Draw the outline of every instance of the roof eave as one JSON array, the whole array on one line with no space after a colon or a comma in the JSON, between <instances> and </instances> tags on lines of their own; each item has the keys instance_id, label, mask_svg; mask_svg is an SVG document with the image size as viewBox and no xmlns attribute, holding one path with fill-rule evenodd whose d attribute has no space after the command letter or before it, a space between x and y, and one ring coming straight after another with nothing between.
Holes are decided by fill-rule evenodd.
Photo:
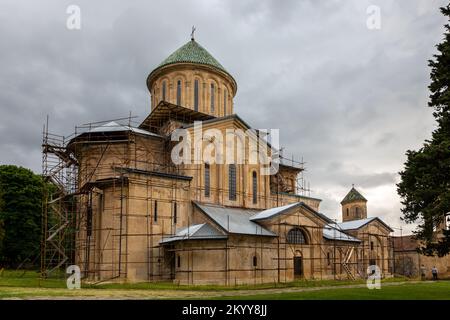
<instances>
[{"instance_id":1,"label":"roof eave","mask_svg":"<svg viewBox=\"0 0 450 320\"><path fill-rule=\"evenodd\" d=\"M326 237L324 234L323 238L324 238L331 241L341 241L350 242L361 243L362 241L358 239L355 238L355 240L349 239L338 239Z\"/></svg>"},{"instance_id":2,"label":"roof eave","mask_svg":"<svg viewBox=\"0 0 450 320\"><path fill-rule=\"evenodd\" d=\"M224 232L229 235L233 234L236 235L241 235L260 236L266 236L277 237L277 235L269 230L265 229L266 231L270 233L271 234L258 234L242 233L232 232L226 229L217 221L204 210L201 206L203 204L196 202L198 201L193 200L192 203L205 215L218 227ZM249 219L249 221L254 222L255 224L255 222Z\"/></svg>"},{"instance_id":3,"label":"roof eave","mask_svg":"<svg viewBox=\"0 0 450 320\"><path fill-rule=\"evenodd\" d=\"M302 202L298 202L290 207L284 209L270 216L259 218L254 218L250 217L249 220L254 221L261 221L268 220L272 219L289 211L302 205ZM257 213L256 215L258 215Z\"/></svg>"},{"instance_id":4,"label":"roof eave","mask_svg":"<svg viewBox=\"0 0 450 320\"><path fill-rule=\"evenodd\" d=\"M373 221L376 220L378 221L388 229L389 231L394 232L394 230L388 225L379 218L377 217L371 217L373 218L367 221L367 222L356 228L343 229L341 230L347 231L351 231L360 229L368 224Z\"/></svg>"}]
</instances>

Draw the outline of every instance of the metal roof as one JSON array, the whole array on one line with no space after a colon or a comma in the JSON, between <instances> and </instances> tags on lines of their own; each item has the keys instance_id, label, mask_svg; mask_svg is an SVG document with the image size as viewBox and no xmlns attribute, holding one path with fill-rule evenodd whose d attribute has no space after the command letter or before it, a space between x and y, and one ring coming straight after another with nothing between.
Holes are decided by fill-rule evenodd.
<instances>
[{"instance_id":1,"label":"metal roof","mask_svg":"<svg viewBox=\"0 0 450 320\"><path fill-rule=\"evenodd\" d=\"M276 234L266 229L252 221L250 221L250 217L256 213L257 211L251 209L228 207L219 206L215 205L203 204L193 201L194 205L199 208L202 212L208 216L224 230L229 233L253 235L272 236L276 236Z\"/></svg>"},{"instance_id":2,"label":"metal roof","mask_svg":"<svg viewBox=\"0 0 450 320\"><path fill-rule=\"evenodd\" d=\"M290 197L294 197L298 199L314 200L318 201L322 201L322 199L312 197L308 196L291 193L283 192L272 192L270 193L274 195L278 194L283 195Z\"/></svg>"},{"instance_id":3,"label":"metal roof","mask_svg":"<svg viewBox=\"0 0 450 320\"><path fill-rule=\"evenodd\" d=\"M324 214L319 212L316 213L326 221L329 223L335 223L332 219L328 218L329 217Z\"/></svg>"},{"instance_id":4,"label":"metal roof","mask_svg":"<svg viewBox=\"0 0 450 320\"><path fill-rule=\"evenodd\" d=\"M129 131L140 134L144 135L155 136L160 137L160 135L142 129L120 124L114 121L112 121L107 123L91 129L86 132L91 133L95 133L112 132L116 132Z\"/></svg>"},{"instance_id":5,"label":"metal roof","mask_svg":"<svg viewBox=\"0 0 450 320\"><path fill-rule=\"evenodd\" d=\"M291 209L298 206L303 203L299 202L294 202L296 203L289 204L284 206L267 209L256 214L249 218L253 221L258 220L267 219Z\"/></svg>"},{"instance_id":6,"label":"metal roof","mask_svg":"<svg viewBox=\"0 0 450 320\"><path fill-rule=\"evenodd\" d=\"M328 223L332 222L333 221L323 214L316 211L305 203L303 202L297 202L283 206L267 209L253 215L250 219L250 220L255 221L260 220L269 219L277 215L279 215L289 211L290 210L297 207L302 207L306 209L323 220Z\"/></svg>"},{"instance_id":7,"label":"metal roof","mask_svg":"<svg viewBox=\"0 0 450 320\"><path fill-rule=\"evenodd\" d=\"M237 114L231 114L229 115L228 115L220 117L212 117L211 115L211 119L204 120L202 124L206 124L224 121L232 119L236 119L237 121L241 122L242 125L248 129L252 129L252 127ZM183 126L183 128L188 128L193 126L195 124L190 123ZM267 141L264 142L268 143Z\"/></svg>"},{"instance_id":8,"label":"metal roof","mask_svg":"<svg viewBox=\"0 0 450 320\"><path fill-rule=\"evenodd\" d=\"M368 218L338 223L337 225L339 229L346 230L351 230L358 229L371 222L374 220L377 220L392 232L393 230L385 223L379 218L377 217L372 217Z\"/></svg>"},{"instance_id":9,"label":"metal roof","mask_svg":"<svg viewBox=\"0 0 450 320\"><path fill-rule=\"evenodd\" d=\"M217 230L207 223L202 223L204 224L199 224L193 225L183 228L176 232L174 236L167 237L160 240L160 244L170 243L176 241L193 240L208 239L206 240L219 239L226 239L227 237L226 235L222 234Z\"/></svg>"},{"instance_id":10,"label":"metal roof","mask_svg":"<svg viewBox=\"0 0 450 320\"><path fill-rule=\"evenodd\" d=\"M339 228L343 230L347 230L358 229L363 226L375 219L375 217L370 217L372 218L368 218L350 221L339 223L337 224Z\"/></svg>"},{"instance_id":11,"label":"metal roof","mask_svg":"<svg viewBox=\"0 0 450 320\"><path fill-rule=\"evenodd\" d=\"M345 233L339 230L331 225L326 225L323 229L323 237L330 240L348 241L355 242L360 242L362 241Z\"/></svg>"}]
</instances>

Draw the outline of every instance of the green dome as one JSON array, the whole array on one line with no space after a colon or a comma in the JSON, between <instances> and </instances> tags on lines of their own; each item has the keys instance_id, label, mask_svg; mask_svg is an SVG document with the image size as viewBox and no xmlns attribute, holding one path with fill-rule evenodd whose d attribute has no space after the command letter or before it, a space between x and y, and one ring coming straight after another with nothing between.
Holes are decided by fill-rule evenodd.
<instances>
[{"instance_id":1,"label":"green dome","mask_svg":"<svg viewBox=\"0 0 450 320\"><path fill-rule=\"evenodd\" d=\"M350 203L350 202L359 201L367 201L353 186L352 188L341 202L341 204Z\"/></svg>"},{"instance_id":2,"label":"green dome","mask_svg":"<svg viewBox=\"0 0 450 320\"><path fill-rule=\"evenodd\" d=\"M213 67L227 74L233 78L219 62L204 48L193 39L178 49L174 52L156 67L152 72L153 73L160 68L168 65L180 63L192 63L206 65Z\"/></svg>"}]
</instances>

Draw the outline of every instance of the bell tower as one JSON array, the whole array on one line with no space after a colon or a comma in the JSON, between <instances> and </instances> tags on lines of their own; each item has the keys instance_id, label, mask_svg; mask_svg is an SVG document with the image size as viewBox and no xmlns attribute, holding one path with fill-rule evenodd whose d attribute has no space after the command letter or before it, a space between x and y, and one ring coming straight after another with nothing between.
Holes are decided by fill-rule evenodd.
<instances>
[{"instance_id":1,"label":"bell tower","mask_svg":"<svg viewBox=\"0 0 450 320\"><path fill-rule=\"evenodd\" d=\"M342 210L342 220L343 222L363 219L367 218L367 199L364 198L360 192L359 192L352 186L351 190L347 194L341 202Z\"/></svg>"}]
</instances>

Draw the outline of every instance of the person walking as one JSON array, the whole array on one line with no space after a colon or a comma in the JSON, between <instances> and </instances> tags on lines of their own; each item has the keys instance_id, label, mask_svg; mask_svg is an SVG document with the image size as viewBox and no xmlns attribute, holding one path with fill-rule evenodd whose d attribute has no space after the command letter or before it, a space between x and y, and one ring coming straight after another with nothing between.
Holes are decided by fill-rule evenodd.
<instances>
[{"instance_id":1,"label":"person walking","mask_svg":"<svg viewBox=\"0 0 450 320\"><path fill-rule=\"evenodd\" d=\"M434 266L433 265L432 272L433 280L438 280L438 271L436 267Z\"/></svg>"}]
</instances>

